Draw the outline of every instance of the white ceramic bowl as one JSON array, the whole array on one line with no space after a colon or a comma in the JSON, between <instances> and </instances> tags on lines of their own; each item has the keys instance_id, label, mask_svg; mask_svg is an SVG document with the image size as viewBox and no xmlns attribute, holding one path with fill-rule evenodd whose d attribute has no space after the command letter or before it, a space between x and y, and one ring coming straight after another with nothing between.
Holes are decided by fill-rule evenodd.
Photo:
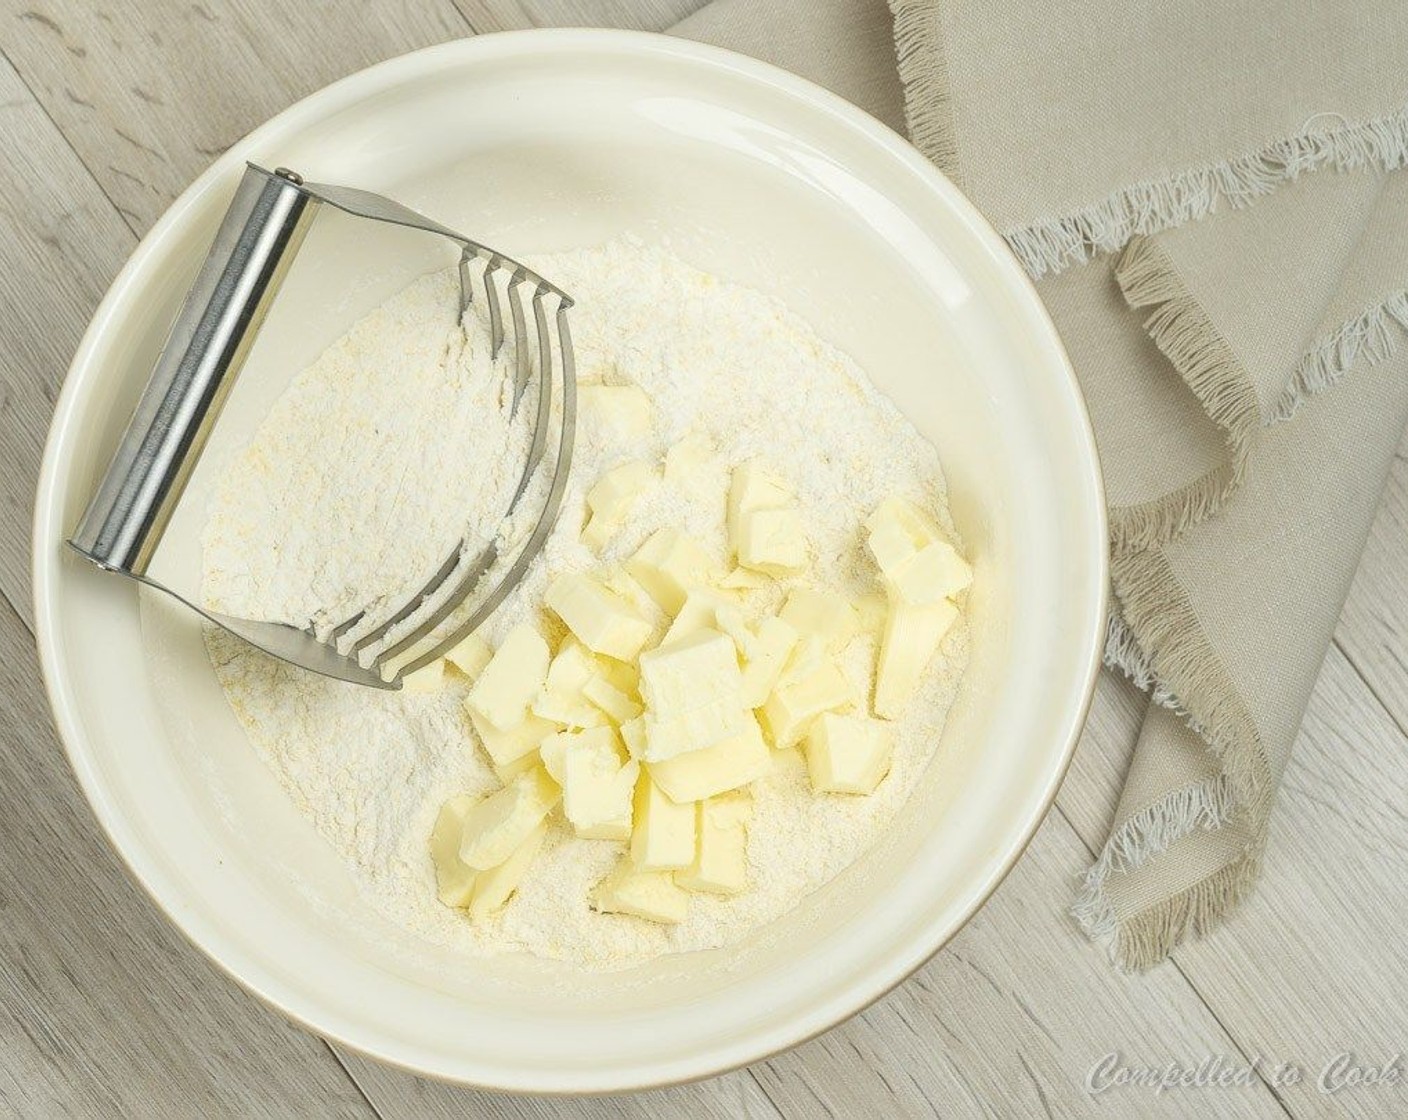
<instances>
[{"instance_id":1,"label":"white ceramic bowl","mask_svg":"<svg viewBox=\"0 0 1408 1120\"><path fill-rule=\"evenodd\" d=\"M56 720L79 780L114 844L155 899L196 944L250 989L322 1034L426 1074L512 1090L601 1092L692 1079L759 1058L828 1028L888 990L934 953L978 908L1017 859L1051 802L1077 739L1096 671L1104 626L1105 522L1096 454L1077 386L1046 313L1005 246L958 191L900 137L816 86L737 55L657 36L567 30L482 37L411 54L353 76L298 104L233 147L174 204L118 277L84 338L56 410L36 502L35 577L39 646ZM63 546L96 482L246 158L385 192L507 251L523 253L595 242L622 230L669 236L682 255L717 273L784 296L828 338L852 354L942 452L957 523L975 559L973 659L935 764L881 845L794 913L735 949L666 959L625 973L597 977L535 960L466 961L400 932L359 899L338 861L296 812L250 749L215 683L193 621L76 559ZM361 254L378 262L378 277L352 292L295 284L239 389L207 459L215 463L246 435L285 376L426 261L392 264L383 244L333 223L304 253L327 252L334 279ZM188 578L197 560L190 529L173 531L173 566ZM186 499L199 525L203 482Z\"/></svg>"}]
</instances>

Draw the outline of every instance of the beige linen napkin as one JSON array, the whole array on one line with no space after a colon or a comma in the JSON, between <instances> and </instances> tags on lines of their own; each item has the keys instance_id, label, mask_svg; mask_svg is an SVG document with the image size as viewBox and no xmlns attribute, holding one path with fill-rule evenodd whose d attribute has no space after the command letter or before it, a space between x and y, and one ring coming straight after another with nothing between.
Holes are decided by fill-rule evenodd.
<instances>
[{"instance_id":1,"label":"beige linen napkin","mask_svg":"<svg viewBox=\"0 0 1408 1120\"><path fill-rule=\"evenodd\" d=\"M833 89L897 127L896 58L911 138L974 198L1034 277L1066 343L1089 403L1111 500L1115 610L1107 659L1152 693L1112 832L1074 907L1077 918L1128 966L1160 961L1183 937L1212 927L1256 881L1276 787L1347 591L1408 410L1408 173L1395 173L1408 159L1408 7L1389 0L1337 5L1087 0L1060 6L963 0L892 0L893 22L879 0L821 0L802 7L789 0L718 0L673 30L778 63Z\"/></svg>"}]
</instances>

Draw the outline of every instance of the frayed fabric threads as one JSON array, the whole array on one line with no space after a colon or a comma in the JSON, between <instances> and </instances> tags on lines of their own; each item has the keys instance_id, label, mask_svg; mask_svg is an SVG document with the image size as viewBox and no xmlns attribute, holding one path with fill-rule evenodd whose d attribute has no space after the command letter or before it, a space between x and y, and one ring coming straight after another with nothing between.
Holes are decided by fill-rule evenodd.
<instances>
[{"instance_id":1,"label":"frayed fabric threads","mask_svg":"<svg viewBox=\"0 0 1408 1120\"><path fill-rule=\"evenodd\" d=\"M905 94L905 118L910 141L953 180L959 183L956 137L954 131L946 59L940 25L940 8L928 0L890 0L896 44L897 64Z\"/></svg>"},{"instance_id":2,"label":"frayed fabric threads","mask_svg":"<svg viewBox=\"0 0 1408 1120\"><path fill-rule=\"evenodd\" d=\"M1118 251L1135 236L1152 234L1212 214L1221 203L1242 207L1307 171L1327 166L1342 171L1369 166L1392 171L1408 164L1408 106L1385 116L1328 128L1315 128L1277 141L1258 151L1206 167L1187 170L1161 180L1134 184L1072 214L1008 231L1003 236L1033 279L1085 262L1097 254Z\"/></svg>"},{"instance_id":3,"label":"frayed fabric threads","mask_svg":"<svg viewBox=\"0 0 1408 1120\"><path fill-rule=\"evenodd\" d=\"M1408 291L1398 291L1331 332L1312 346L1300 361L1290 382L1270 418L1272 422L1280 422L1291 418L1311 395L1330 387L1351 368L1361 362L1371 367L1393 355L1408 328Z\"/></svg>"}]
</instances>

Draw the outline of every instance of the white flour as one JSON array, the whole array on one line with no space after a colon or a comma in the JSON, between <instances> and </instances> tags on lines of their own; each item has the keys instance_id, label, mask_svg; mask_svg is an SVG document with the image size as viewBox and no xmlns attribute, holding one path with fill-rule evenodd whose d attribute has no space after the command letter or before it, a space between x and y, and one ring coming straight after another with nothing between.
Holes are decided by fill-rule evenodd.
<instances>
[{"instance_id":1,"label":"white flour","mask_svg":"<svg viewBox=\"0 0 1408 1120\"><path fill-rule=\"evenodd\" d=\"M796 752L755 790L749 833L750 888L733 899L695 895L685 922L671 928L589 910L590 888L619 860L622 844L574 838L559 824L502 916L479 925L437 903L426 838L440 803L452 794L487 792L499 785L473 741L461 704L468 684L458 677L436 696L383 693L332 682L286 667L219 631L209 633L210 654L235 712L296 805L346 860L368 900L395 920L429 937L480 955L519 950L611 969L660 954L725 945L786 912L864 852L899 809L933 754L966 657L967 630L959 621L896 732L893 769L872 797L814 796ZM534 264L576 298L572 324L581 383L639 384L655 404L651 436L626 438L583 416L561 527L582 524L585 492L605 469L630 458L660 459L683 435L703 432L716 449L682 485L663 484L636 503L624 528L599 558L567 531L556 532L523 586L492 619L484 634L493 642L525 616L558 633L538 610L549 573L599 567L629 555L657 526L678 526L724 562L724 498L731 466L759 454L795 484L814 556L811 578L857 598L874 589L874 568L861 547L860 522L886 497L897 494L919 501L950 531L937 453L847 359L778 302L695 271L664 249L627 240L541 259ZM442 547L466 526L492 526L515 429L484 403L488 365L461 362L445 339L455 283L448 273L424 278L360 325L299 377L223 482L206 535L205 587L212 606L256 617L329 617L388 585L409 586L443 558ZM846 666L858 683L870 680L876 642L862 636L847 650ZM445 440L446 417L473 418L468 438ZM327 465L353 453L359 469L337 473ZM386 480L387 492L363 493L368 479ZM334 561L359 552L377 560ZM323 423L305 428L309 408Z\"/></svg>"}]
</instances>

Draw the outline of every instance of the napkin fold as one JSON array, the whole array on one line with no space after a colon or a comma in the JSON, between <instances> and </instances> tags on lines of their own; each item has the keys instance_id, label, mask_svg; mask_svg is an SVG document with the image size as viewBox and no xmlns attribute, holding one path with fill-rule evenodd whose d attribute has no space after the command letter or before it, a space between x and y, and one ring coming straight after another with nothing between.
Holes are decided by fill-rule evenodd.
<instances>
[{"instance_id":1,"label":"napkin fold","mask_svg":"<svg viewBox=\"0 0 1408 1120\"><path fill-rule=\"evenodd\" d=\"M890 0L894 19L879 0L814 0L804 13L787 0L717 0L672 30L768 60L827 86L896 127L901 99L910 138L972 197L1032 275L1063 337L1089 404L1111 504L1114 606L1106 660L1150 692L1150 703L1109 837L1073 905L1074 916L1127 967L1149 967L1189 935L1212 929L1250 890L1261 866L1275 793L1366 537L1408 409L1408 172L1408 8L1389 0L1330 5L1294 0L1269 15L1261 5L1110 0L992 5L975 0Z\"/></svg>"}]
</instances>

